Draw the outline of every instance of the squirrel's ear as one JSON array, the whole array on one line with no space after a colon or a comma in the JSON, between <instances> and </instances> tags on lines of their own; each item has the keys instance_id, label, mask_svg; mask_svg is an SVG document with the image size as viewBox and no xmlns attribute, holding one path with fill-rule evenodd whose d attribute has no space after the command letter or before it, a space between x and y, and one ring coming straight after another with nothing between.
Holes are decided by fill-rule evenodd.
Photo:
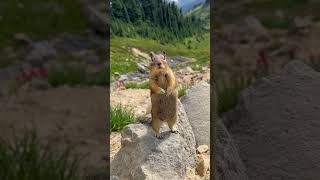
<instances>
[{"instance_id":1,"label":"squirrel's ear","mask_svg":"<svg viewBox=\"0 0 320 180\"><path fill-rule=\"evenodd\" d=\"M166 53L163 49L162 53L164 57L164 60L166 60Z\"/></svg>"},{"instance_id":2,"label":"squirrel's ear","mask_svg":"<svg viewBox=\"0 0 320 180\"><path fill-rule=\"evenodd\" d=\"M155 53L154 55L154 52L150 52L150 54L149 54L151 58L151 61L153 61Z\"/></svg>"}]
</instances>

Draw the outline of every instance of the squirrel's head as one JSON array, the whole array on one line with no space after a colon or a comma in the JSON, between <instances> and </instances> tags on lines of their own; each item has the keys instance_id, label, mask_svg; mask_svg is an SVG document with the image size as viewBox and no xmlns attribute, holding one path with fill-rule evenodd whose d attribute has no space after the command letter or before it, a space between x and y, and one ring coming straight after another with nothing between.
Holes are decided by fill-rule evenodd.
<instances>
[{"instance_id":1,"label":"squirrel's head","mask_svg":"<svg viewBox=\"0 0 320 180\"><path fill-rule=\"evenodd\" d=\"M161 51L163 52L159 54L156 54L152 52L150 52L151 62L151 66L158 69L164 69L166 67L167 63L166 59L166 55L165 51Z\"/></svg>"}]
</instances>

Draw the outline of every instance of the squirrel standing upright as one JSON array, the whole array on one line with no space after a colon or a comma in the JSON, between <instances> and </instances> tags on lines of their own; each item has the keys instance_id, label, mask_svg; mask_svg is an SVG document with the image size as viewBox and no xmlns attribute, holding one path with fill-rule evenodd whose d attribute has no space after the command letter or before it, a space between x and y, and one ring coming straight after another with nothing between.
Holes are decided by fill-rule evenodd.
<instances>
[{"instance_id":1,"label":"squirrel standing upright","mask_svg":"<svg viewBox=\"0 0 320 180\"><path fill-rule=\"evenodd\" d=\"M176 126L177 120L177 102L178 98L177 85L175 77L173 72L169 66L166 60L166 53L163 51L162 53L156 54L152 52L150 53L151 61L150 65L149 84L150 89L151 93L151 114L152 118L151 125L154 131L157 138L162 139L163 137L160 132L160 128L162 124L162 122L166 122L173 133L178 133Z\"/></svg>"}]
</instances>

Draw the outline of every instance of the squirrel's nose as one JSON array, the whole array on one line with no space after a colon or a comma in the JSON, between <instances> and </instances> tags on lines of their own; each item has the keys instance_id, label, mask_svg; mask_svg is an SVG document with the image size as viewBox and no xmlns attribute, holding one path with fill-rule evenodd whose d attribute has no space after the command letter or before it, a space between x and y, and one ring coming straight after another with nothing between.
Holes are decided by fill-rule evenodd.
<instances>
[{"instance_id":1,"label":"squirrel's nose","mask_svg":"<svg viewBox=\"0 0 320 180\"><path fill-rule=\"evenodd\" d=\"M158 66L161 66L161 63L158 63Z\"/></svg>"}]
</instances>

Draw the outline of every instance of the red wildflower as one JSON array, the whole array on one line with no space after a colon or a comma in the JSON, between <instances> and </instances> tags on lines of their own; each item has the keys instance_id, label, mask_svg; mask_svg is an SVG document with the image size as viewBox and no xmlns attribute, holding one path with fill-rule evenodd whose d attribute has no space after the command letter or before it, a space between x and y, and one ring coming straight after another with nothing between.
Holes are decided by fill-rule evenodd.
<instances>
[{"instance_id":1,"label":"red wildflower","mask_svg":"<svg viewBox=\"0 0 320 180\"><path fill-rule=\"evenodd\" d=\"M48 69L42 66L42 67L39 68L39 72L42 77L48 77Z\"/></svg>"},{"instance_id":2,"label":"red wildflower","mask_svg":"<svg viewBox=\"0 0 320 180\"><path fill-rule=\"evenodd\" d=\"M294 48L290 48L288 51L289 58L292 60L293 59L295 59L295 53L296 55L295 50Z\"/></svg>"},{"instance_id":3,"label":"red wildflower","mask_svg":"<svg viewBox=\"0 0 320 180\"><path fill-rule=\"evenodd\" d=\"M262 64L267 65L267 60L266 55L264 50L260 50L258 53L259 58L258 59L258 64Z\"/></svg>"},{"instance_id":4,"label":"red wildflower","mask_svg":"<svg viewBox=\"0 0 320 180\"><path fill-rule=\"evenodd\" d=\"M34 68L32 68L31 71L33 76L37 77L41 76L40 69L41 68L36 67Z\"/></svg>"},{"instance_id":5,"label":"red wildflower","mask_svg":"<svg viewBox=\"0 0 320 180\"><path fill-rule=\"evenodd\" d=\"M16 77L16 81L21 82L25 81L24 80L22 76L20 75Z\"/></svg>"},{"instance_id":6,"label":"red wildflower","mask_svg":"<svg viewBox=\"0 0 320 180\"><path fill-rule=\"evenodd\" d=\"M31 71L27 71L25 69L22 73L22 77L23 81L30 81L32 79L32 75Z\"/></svg>"}]
</instances>

